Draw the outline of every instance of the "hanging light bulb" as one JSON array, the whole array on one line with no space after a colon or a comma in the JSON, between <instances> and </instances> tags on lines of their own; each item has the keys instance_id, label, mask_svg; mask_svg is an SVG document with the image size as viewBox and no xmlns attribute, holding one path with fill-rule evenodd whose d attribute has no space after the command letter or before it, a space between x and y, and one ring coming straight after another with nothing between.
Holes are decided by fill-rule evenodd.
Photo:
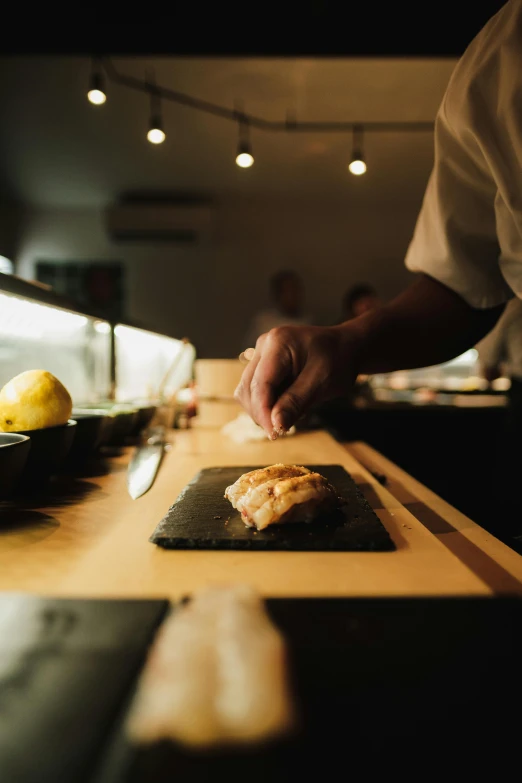
<instances>
[{"instance_id":1,"label":"hanging light bulb","mask_svg":"<svg viewBox=\"0 0 522 783\"><path fill-rule=\"evenodd\" d=\"M165 141L166 135L161 126L161 119L158 117L152 117L150 127L147 133L147 138L150 143L155 144L160 144Z\"/></svg>"},{"instance_id":2,"label":"hanging light bulb","mask_svg":"<svg viewBox=\"0 0 522 783\"><path fill-rule=\"evenodd\" d=\"M357 176L364 174L367 170L366 163L362 160L360 156L357 156L350 162L349 167L349 171L353 174Z\"/></svg>"},{"instance_id":3,"label":"hanging light bulb","mask_svg":"<svg viewBox=\"0 0 522 783\"><path fill-rule=\"evenodd\" d=\"M251 167L254 163L254 159L249 145L240 143L238 147L238 153L236 157L236 163L239 167L243 168L247 168Z\"/></svg>"},{"instance_id":4,"label":"hanging light bulb","mask_svg":"<svg viewBox=\"0 0 522 783\"><path fill-rule=\"evenodd\" d=\"M254 163L254 158L253 156L249 138L249 130L248 121L242 113L239 120L239 136L238 149L236 157L236 164L241 168L250 168Z\"/></svg>"},{"instance_id":5,"label":"hanging light bulb","mask_svg":"<svg viewBox=\"0 0 522 783\"><path fill-rule=\"evenodd\" d=\"M349 171L354 175L359 176L363 174L367 171L367 166L364 159L363 144L363 127L358 125L353 127L353 144L352 159L348 166Z\"/></svg>"},{"instance_id":6,"label":"hanging light bulb","mask_svg":"<svg viewBox=\"0 0 522 783\"><path fill-rule=\"evenodd\" d=\"M100 62L93 58L92 67L89 83L89 88L87 95L89 102L95 105L101 105L105 103L107 99L103 75Z\"/></svg>"},{"instance_id":7,"label":"hanging light bulb","mask_svg":"<svg viewBox=\"0 0 522 783\"><path fill-rule=\"evenodd\" d=\"M160 97L154 82L154 78L153 76L149 78L150 102L150 116L149 129L147 133L147 140L151 143L157 145L162 143L166 140L166 135L163 129Z\"/></svg>"}]
</instances>

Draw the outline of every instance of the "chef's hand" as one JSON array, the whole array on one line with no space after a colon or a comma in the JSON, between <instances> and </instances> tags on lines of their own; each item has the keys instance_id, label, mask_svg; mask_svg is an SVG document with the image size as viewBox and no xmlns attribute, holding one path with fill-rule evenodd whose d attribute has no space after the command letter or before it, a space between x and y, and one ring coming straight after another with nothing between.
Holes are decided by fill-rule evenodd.
<instances>
[{"instance_id":1,"label":"chef's hand","mask_svg":"<svg viewBox=\"0 0 522 783\"><path fill-rule=\"evenodd\" d=\"M472 307L459 295L429 276L421 275L403 293L386 305L335 327L279 327L262 336L257 342L253 358L246 369L235 395L257 423L263 427L269 436L281 429L286 430L313 405L349 391L357 374L387 373L394 370L428 366L448 361L476 343L492 329L502 313L504 305L486 310L479 310Z\"/></svg>"},{"instance_id":2,"label":"chef's hand","mask_svg":"<svg viewBox=\"0 0 522 783\"><path fill-rule=\"evenodd\" d=\"M273 438L282 430L286 431L313 405L340 395L350 389L357 374L356 362L358 342L356 332L352 335L344 324L342 329L335 327L328 328L308 326L297 327L287 326L276 328L258 338L253 358L245 369L235 395L255 421Z\"/></svg>"}]
</instances>

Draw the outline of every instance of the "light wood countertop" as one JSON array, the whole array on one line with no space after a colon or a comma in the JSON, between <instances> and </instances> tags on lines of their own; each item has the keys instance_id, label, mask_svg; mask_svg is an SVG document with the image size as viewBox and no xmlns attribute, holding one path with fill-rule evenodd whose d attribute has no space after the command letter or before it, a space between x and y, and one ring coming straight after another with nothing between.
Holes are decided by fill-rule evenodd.
<instances>
[{"instance_id":1,"label":"light wood countertop","mask_svg":"<svg viewBox=\"0 0 522 783\"><path fill-rule=\"evenodd\" d=\"M520 593L522 589L522 557L512 549L501 542L496 537L474 522L388 459L365 443L350 443L345 445L350 454L365 467L375 473L386 477L386 486L393 496L454 554L486 582L494 593Z\"/></svg>"},{"instance_id":2,"label":"light wood countertop","mask_svg":"<svg viewBox=\"0 0 522 783\"><path fill-rule=\"evenodd\" d=\"M126 468L130 451L111 461L112 472L102 476L61 482L45 507L0 503L0 589L63 596L110 597L178 597L208 583L250 582L266 596L486 595L503 592L522 592L522 558L423 488L374 451L359 443L346 448L321 430L278 440L238 445L226 439L216 428L173 432L173 443L151 491L134 502L126 491ZM351 473L396 543L396 552L379 553L200 551L166 551L148 542L149 536L186 483L202 468L211 466L271 464L276 462L342 464ZM361 463L390 477L389 489L382 486ZM426 508L436 514L440 530L427 523ZM60 495L59 486L69 494Z\"/></svg>"}]
</instances>

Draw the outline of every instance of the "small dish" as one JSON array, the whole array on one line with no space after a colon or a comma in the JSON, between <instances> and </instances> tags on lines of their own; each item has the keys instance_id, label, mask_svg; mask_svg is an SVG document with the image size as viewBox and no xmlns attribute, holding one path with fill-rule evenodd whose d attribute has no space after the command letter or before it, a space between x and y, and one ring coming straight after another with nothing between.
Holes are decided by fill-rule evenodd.
<instances>
[{"instance_id":1,"label":"small dish","mask_svg":"<svg viewBox=\"0 0 522 783\"><path fill-rule=\"evenodd\" d=\"M124 446L126 438L130 435L136 425L138 417L138 411L136 407L126 403L120 403L108 400L104 400L96 403L88 403L79 405L78 408L83 410L103 410L107 415L111 417L112 422L111 431L107 438L102 445L115 447Z\"/></svg>"},{"instance_id":2,"label":"small dish","mask_svg":"<svg viewBox=\"0 0 522 783\"><path fill-rule=\"evenodd\" d=\"M131 432L131 436L137 436L141 434L141 432L147 428L151 422L157 410L157 406L150 404L142 404L136 403L137 413L137 420Z\"/></svg>"},{"instance_id":3,"label":"small dish","mask_svg":"<svg viewBox=\"0 0 522 783\"><path fill-rule=\"evenodd\" d=\"M2 433L0 435L0 500L9 497L13 488L23 471L27 461L31 446L30 438L25 435L14 433Z\"/></svg>"},{"instance_id":4,"label":"small dish","mask_svg":"<svg viewBox=\"0 0 522 783\"><path fill-rule=\"evenodd\" d=\"M74 439L77 425L76 420L69 420L67 424L58 426L21 432L16 434L27 436L30 440L31 446L26 464L17 481L17 493L22 493L26 490L46 483L57 471L69 453Z\"/></svg>"},{"instance_id":5,"label":"small dish","mask_svg":"<svg viewBox=\"0 0 522 783\"><path fill-rule=\"evenodd\" d=\"M73 408L73 414L74 419L77 423L76 432L67 460L76 464L84 461L91 457L99 447L109 440L112 432L113 421L108 411L101 409L89 409Z\"/></svg>"}]
</instances>

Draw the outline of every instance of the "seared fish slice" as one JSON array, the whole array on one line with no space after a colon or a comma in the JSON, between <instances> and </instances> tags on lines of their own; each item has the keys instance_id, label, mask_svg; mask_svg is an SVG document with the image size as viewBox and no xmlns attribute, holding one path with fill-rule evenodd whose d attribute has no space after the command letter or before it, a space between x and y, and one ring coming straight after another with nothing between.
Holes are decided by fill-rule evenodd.
<instances>
[{"instance_id":1,"label":"seared fish slice","mask_svg":"<svg viewBox=\"0 0 522 783\"><path fill-rule=\"evenodd\" d=\"M337 506L338 500L335 490L324 477L317 473L307 472L307 474L288 478L272 479L252 488L238 500L237 507L240 511L244 522L247 526L262 530L273 524L293 522L305 522L310 521L321 512L333 509Z\"/></svg>"},{"instance_id":2,"label":"seared fish slice","mask_svg":"<svg viewBox=\"0 0 522 783\"><path fill-rule=\"evenodd\" d=\"M288 681L285 642L268 617L262 601L251 587L240 585L234 587L208 589L195 596L189 603L175 611L163 624L154 643L139 684L137 698L132 707L127 729L133 741L143 743L172 740L191 746L213 746L221 744L255 742L279 735L292 727L294 714Z\"/></svg>"},{"instance_id":3,"label":"seared fish slice","mask_svg":"<svg viewBox=\"0 0 522 783\"><path fill-rule=\"evenodd\" d=\"M287 465L279 463L268 467L251 471L242 475L234 484L226 488L225 496L231 503L233 507L239 509L238 502L245 493L269 480L276 479L294 477L308 474L311 472L306 468L301 466L291 465Z\"/></svg>"}]
</instances>

